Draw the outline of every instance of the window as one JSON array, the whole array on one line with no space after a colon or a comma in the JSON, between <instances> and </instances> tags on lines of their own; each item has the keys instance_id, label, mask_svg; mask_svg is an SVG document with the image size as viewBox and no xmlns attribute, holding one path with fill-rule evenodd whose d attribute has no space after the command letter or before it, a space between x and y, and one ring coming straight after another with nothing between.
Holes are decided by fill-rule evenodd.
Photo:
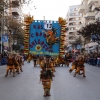
<instances>
[{"instance_id":1,"label":"window","mask_svg":"<svg viewBox=\"0 0 100 100\"><path fill-rule=\"evenodd\" d=\"M73 12L73 9L71 7L70 12Z\"/></svg>"},{"instance_id":2,"label":"window","mask_svg":"<svg viewBox=\"0 0 100 100\"><path fill-rule=\"evenodd\" d=\"M82 13L79 14L82 16Z\"/></svg>"},{"instance_id":3,"label":"window","mask_svg":"<svg viewBox=\"0 0 100 100\"><path fill-rule=\"evenodd\" d=\"M75 14L74 13L70 13L70 16L74 16Z\"/></svg>"},{"instance_id":4,"label":"window","mask_svg":"<svg viewBox=\"0 0 100 100\"><path fill-rule=\"evenodd\" d=\"M78 9L79 8L76 8L76 12Z\"/></svg>"},{"instance_id":5,"label":"window","mask_svg":"<svg viewBox=\"0 0 100 100\"><path fill-rule=\"evenodd\" d=\"M76 22L76 25L80 24L78 23L80 22Z\"/></svg>"},{"instance_id":6,"label":"window","mask_svg":"<svg viewBox=\"0 0 100 100\"><path fill-rule=\"evenodd\" d=\"M74 28L70 28L70 30L74 30Z\"/></svg>"},{"instance_id":7,"label":"window","mask_svg":"<svg viewBox=\"0 0 100 100\"><path fill-rule=\"evenodd\" d=\"M76 20L79 20L79 18L76 18Z\"/></svg>"},{"instance_id":8,"label":"window","mask_svg":"<svg viewBox=\"0 0 100 100\"><path fill-rule=\"evenodd\" d=\"M80 13L76 13L77 17L79 14Z\"/></svg>"}]
</instances>

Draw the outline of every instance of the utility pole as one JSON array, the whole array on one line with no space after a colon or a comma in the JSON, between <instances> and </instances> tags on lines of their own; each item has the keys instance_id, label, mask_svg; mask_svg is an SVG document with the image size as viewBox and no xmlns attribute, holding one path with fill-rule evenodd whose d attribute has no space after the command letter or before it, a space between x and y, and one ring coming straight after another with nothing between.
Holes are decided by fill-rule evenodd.
<instances>
[{"instance_id":1,"label":"utility pole","mask_svg":"<svg viewBox=\"0 0 100 100\"><path fill-rule=\"evenodd\" d=\"M45 20L45 16L43 16L44 22Z\"/></svg>"},{"instance_id":2,"label":"utility pole","mask_svg":"<svg viewBox=\"0 0 100 100\"><path fill-rule=\"evenodd\" d=\"M2 11L0 12L1 14L1 21L0 19L1 23L1 35L0 33L1 39L1 54L3 49L2 46L3 42L2 41L2 36L4 32L4 4L0 4L1 8L2 6Z\"/></svg>"},{"instance_id":3,"label":"utility pole","mask_svg":"<svg viewBox=\"0 0 100 100\"><path fill-rule=\"evenodd\" d=\"M2 43L3 45L2 39L3 27L4 29L3 24L3 16L1 19L1 54L2 52Z\"/></svg>"}]
</instances>

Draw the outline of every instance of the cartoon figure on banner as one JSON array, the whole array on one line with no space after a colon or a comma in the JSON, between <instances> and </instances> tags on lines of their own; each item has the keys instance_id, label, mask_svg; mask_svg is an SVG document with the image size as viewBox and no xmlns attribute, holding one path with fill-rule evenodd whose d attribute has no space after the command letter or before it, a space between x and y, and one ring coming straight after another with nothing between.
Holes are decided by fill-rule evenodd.
<instances>
[{"instance_id":1,"label":"cartoon figure on banner","mask_svg":"<svg viewBox=\"0 0 100 100\"><path fill-rule=\"evenodd\" d=\"M46 40L49 45L52 45L56 43L59 43L60 38L58 37L56 37L57 32L56 31L57 29L52 28L52 30L46 30L42 31L46 34Z\"/></svg>"}]
</instances>

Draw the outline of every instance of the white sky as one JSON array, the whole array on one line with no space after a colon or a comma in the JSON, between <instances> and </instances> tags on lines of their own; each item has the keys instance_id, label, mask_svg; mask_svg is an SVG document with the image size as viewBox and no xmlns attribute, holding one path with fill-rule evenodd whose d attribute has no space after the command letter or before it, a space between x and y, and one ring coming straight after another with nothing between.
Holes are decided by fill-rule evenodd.
<instances>
[{"instance_id":1,"label":"white sky","mask_svg":"<svg viewBox=\"0 0 100 100\"><path fill-rule=\"evenodd\" d=\"M31 0L34 2L32 3L27 7L24 8L24 12L23 13L29 14L29 13L34 16L34 19L37 20L43 20L43 16L45 16L45 20L58 20L58 17L62 17L65 18L68 10L69 6L76 5L77 5L81 4L81 0Z\"/></svg>"}]
</instances>

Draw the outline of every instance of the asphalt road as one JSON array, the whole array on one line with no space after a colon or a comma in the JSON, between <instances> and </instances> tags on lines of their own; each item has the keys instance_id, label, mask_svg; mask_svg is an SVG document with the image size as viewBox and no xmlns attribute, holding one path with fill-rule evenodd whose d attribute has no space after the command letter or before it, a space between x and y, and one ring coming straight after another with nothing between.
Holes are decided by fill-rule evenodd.
<instances>
[{"instance_id":1,"label":"asphalt road","mask_svg":"<svg viewBox=\"0 0 100 100\"><path fill-rule=\"evenodd\" d=\"M16 77L12 77L12 75L8 75L7 77L4 77L6 72L6 66L0 66L0 100L100 100L100 68L95 66L92 66L85 64L86 68L86 78L84 78L80 75L76 75L76 77L73 77L74 72L73 71L70 75L69 71L68 73L69 67L57 67L56 69L55 76L53 79L51 90L51 96L49 97L43 97L43 88L41 83L39 83L39 78L40 70L39 66L35 67L33 67L33 62L29 63L25 62L25 64L23 67L23 72L19 73L21 74L16 74Z\"/></svg>"}]
</instances>

